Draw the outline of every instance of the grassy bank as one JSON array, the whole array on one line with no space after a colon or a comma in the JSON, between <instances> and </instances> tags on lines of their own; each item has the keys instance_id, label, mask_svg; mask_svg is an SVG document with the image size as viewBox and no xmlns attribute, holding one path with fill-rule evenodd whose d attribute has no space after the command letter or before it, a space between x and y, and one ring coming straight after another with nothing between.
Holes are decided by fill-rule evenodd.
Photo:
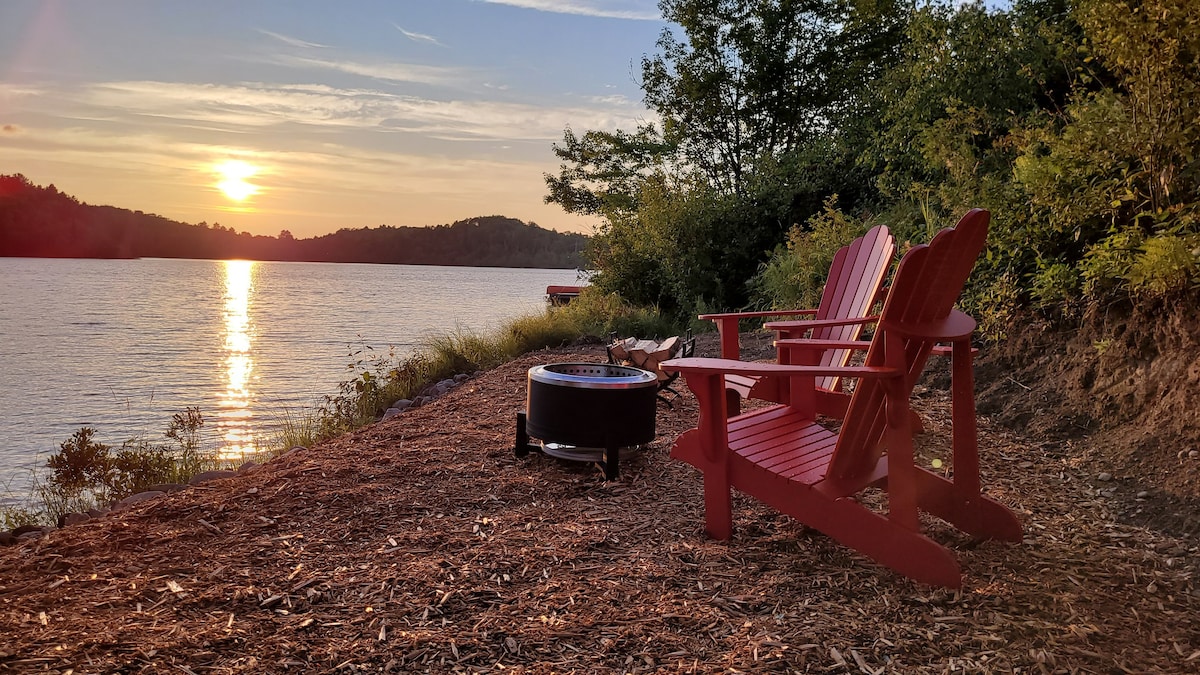
<instances>
[{"instance_id":1,"label":"grassy bank","mask_svg":"<svg viewBox=\"0 0 1200 675\"><path fill-rule=\"evenodd\" d=\"M327 397L313 417L298 419L287 425L284 434L286 445L308 445L375 421L394 401L414 398L432 384L458 374L492 368L525 353L539 349L566 345L586 336L602 337L614 332L622 335L665 336L678 332L678 328L653 309L630 306L614 294L605 296L589 288L569 304L511 320L492 333L480 334L463 331L450 332L429 339L411 355L397 360L394 354L376 354L366 347L350 366L354 376L341 384L337 395Z\"/></svg>"},{"instance_id":2,"label":"grassy bank","mask_svg":"<svg viewBox=\"0 0 1200 675\"><path fill-rule=\"evenodd\" d=\"M570 304L515 318L489 334L454 331L429 338L410 355L398 357L392 349L382 353L366 345L350 356L349 377L315 409L284 413L276 438L269 439L257 456L226 460L203 450L200 433L204 423L199 409L191 408L175 415L164 434L166 441L158 444L140 437L114 448L97 442L93 428L80 429L46 460L46 470L35 474L29 495L5 495L17 505L0 506L0 530L27 524L55 524L62 515L104 506L162 483L186 483L191 476L208 470L233 468L248 459L260 461L294 446L309 446L376 421L397 400L414 398L436 383L455 375L493 368L530 351L569 344L587 336L602 338L610 333L650 337L676 334L679 329L653 309L632 307L614 295L605 295L589 288Z\"/></svg>"}]
</instances>

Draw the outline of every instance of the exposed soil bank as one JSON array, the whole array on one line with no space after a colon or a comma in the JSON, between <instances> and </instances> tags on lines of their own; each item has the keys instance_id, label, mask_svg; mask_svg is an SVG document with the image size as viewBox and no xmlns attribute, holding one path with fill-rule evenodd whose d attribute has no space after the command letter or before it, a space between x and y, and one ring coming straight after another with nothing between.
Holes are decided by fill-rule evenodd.
<instances>
[{"instance_id":1,"label":"exposed soil bank","mask_svg":"<svg viewBox=\"0 0 1200 675\"><path fill-rule=\"evenodd\" d=\"M976 366L979 412L1014 430L1018 430L1086 468L1096 480L1096 488L1122 500L1121 516L1131 522L1179 534L1200 532L1200 324L1196 293L1173 301L1114 307L1088 316L1072 330L1053 330L1044 322L1031 320L1015 323L1007 339L986 349Z\"/></svg>"}]
</instances>

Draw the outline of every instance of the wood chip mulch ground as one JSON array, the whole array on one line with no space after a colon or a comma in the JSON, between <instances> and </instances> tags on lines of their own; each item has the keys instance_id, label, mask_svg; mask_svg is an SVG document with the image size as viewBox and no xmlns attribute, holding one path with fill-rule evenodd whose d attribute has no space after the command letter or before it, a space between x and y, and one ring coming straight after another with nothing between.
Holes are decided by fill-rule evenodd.
<instances>
[{"instance_id":1,"label":"wood chip mulch ground","mask_svg":"<svg viewBox=\"0 0 1200 675\"><path fill-rule=\"evenodd\" d=\"M607 672L1019 673L1200 673L1196 543L1117 523L1100 486L1061 448L998 430L981 418L981 452L988 492L1017 511L1028 533L1023 544L975 543L942 523L928 522L932 536L955 550L964 571L964 590L956 592L919 586L744 496L735 498L735 537L723 543L704 536L700 475L667 456L671 441L698 418L694 400L685 394L671 411L660 405L657 440L623 459L621 480L607 483L593 466L537 456L517 460L512 451L515 415L523 406L528 368L539 363L605 359L601 347L581 347L535 353L473 379L429 405L314 448L284 456L249 474L189 489L0 551L0 672L110 673ZM919 440L922 462L948 455L949 403L943 391L924 391L914 401L929 429Z\"/></svg>"}]
</instances>

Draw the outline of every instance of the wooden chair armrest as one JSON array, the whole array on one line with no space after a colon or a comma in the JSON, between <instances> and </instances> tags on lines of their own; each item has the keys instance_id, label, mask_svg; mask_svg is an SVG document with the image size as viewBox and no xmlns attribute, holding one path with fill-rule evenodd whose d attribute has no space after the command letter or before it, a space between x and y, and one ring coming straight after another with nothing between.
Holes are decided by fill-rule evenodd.
<instances>
[{"instance_id":1,"label":"wooden chair armrest","mask_svg":"<svg viewBox=\"0 0 1200 675\"><path fill-rule=\"evenodd\" d=\"M780 339L773 342L778 350L817 350L822 351L832 349L847 349L865 351L870 347L871 341L820 340L799 338Z\"/></svg>"},{"instance_id":2,"label":"wooden chair armrest","mask_svg":"<svg viewBox=\"0 0 1200 675\"><path fill-rule=\"evenodd\" d=\"M907 336L941 342L950 342L968 339L976 327L976 321L968 315L956 309L952 309L947 317L943 319L917 324L901 324L884 326Z\"/></svg>"},{"instance_id":3,"label":"wooden chair armrest","mask_svg":"<svg viewBox=\"0 0 1200 675\"><path fill-rule=\"evenodd\" d=\"M708 376L735 374L758 377L829 376L880 378L894 377L903 374L903 370L898 368L870 366L848 366L844 367L826 366L785 365L773 363L751 362L712 358L688 358L663 361L661 366L665 371Z\"/></svg>"},{"instance_id":4,"label":"wooden chair armrest","mask_svg":"<svg viewBox=\"0 0 1200 675\"><path fill-rule=\"evenodd\" d=\"M797 310L767 311L701 314L699 319L710 320L716 324L720 337L721 358L737 360L740 356L739 321L743 319L782 316L802 316L815 314L818 310L812 309Z\"/></svg>"},{"instance_id":5,"label":"wooden chair armrest","mask_svg":"<svg viewBox=\"0 0 1200 675\"><path fill-rule=\"evenodd\" d=\"M703 314L699 315L699 319L716 321L722 319L735 319L758 318L774 316L813 315L818 311L815 309L801 309L799 310L763 311L745 312L721 313Z\"/></svg>"},{"instance_id":6,"label":"wooden chair armrest","mask_svg":"<svg viewBox=\"0 0 1200 675\"><path fill-rule=\"evenodd\" d=\"M870 316L868 317L861 317L837 319L806 320L769 322L764 324L765 329L783 332L800 331L823 327L832 327L873 323L878 320L878 316Z\"/></svg>"}]
</instances>

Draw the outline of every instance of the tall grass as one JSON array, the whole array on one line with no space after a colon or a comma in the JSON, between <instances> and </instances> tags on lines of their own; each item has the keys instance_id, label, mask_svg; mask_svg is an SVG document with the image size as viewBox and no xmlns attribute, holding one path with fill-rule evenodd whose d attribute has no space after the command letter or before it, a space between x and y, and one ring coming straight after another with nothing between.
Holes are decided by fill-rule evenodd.
<instances>
[{"instance_id":1,"label":"tall grass","mask_svg":"<svg viewBox=\"0 0 1200 675\"><path fill-rule=\"evenodd\" d=\"M497 366L530 351L567 345L585 336L604 337L611 333L627 336L664 337L679 332L678 327L654 309L631 306L614 294L603 294L589 287L568 304L512 319L493 332L485 334L456 330L426 338L412 355L399 360L392 351L382 355L367 347L350 354L354 360L349 366L353 376L339 386L339 394L326 397L311 421L297 420L288 427L290 444L308 445L375 421L395 401L414 398L435 383L460 373L469 373ZM294 434L301 429L305 434Z\"/></svg>"}]
</instances>

